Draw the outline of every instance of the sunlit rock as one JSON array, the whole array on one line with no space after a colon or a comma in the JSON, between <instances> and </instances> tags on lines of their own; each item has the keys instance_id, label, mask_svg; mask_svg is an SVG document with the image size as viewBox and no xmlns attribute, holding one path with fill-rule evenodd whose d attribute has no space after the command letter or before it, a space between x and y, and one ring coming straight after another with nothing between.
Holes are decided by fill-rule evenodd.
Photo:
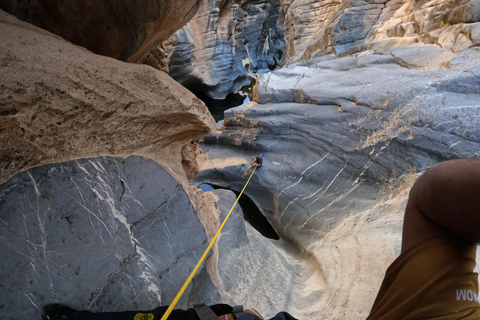
<instances>
[{"instance_id":1,"label":"sunlit rock","mask_svg":"<svg viewBox=\"0 0 480 320\"><path fill-rule=\"evenodd\" d=\"M390 1L346 1L288 0L283 3L284 8L288 7L285 14L284 25L284 48L283 63L303 61L326 54L345 55L370 49L380 52L387 52L392 48L420 42L435 44L443 48L457 52L479 43L480 3L476 0L455 2L451 1L404 1L400 0Z\"/></svg>"},{"instance_id":2,"label":"sunlit rock","mask_svg":"<svg viewBox=\"0 0 480 320\"><path fill-rule=\"evenodd\" d=\"M180 152L183 145L199 138L216 128L215 122L205 105L191 93L164 73L147 66L126 63L91 53L43 30L18 20L12 16L0 11L0 69L2 76L0 80L0 126L2 130L0 137L0 183L4 181L14 173L38 165L93 156L142 154L161 161L165 159L182 170Z\"/></svg>"},{"instance_id":3,"label":"sunlit rock","mask_svg":"<svg viewBox=\"0 0 480 320\"><path fill-rule=\"evenodd\" d=\"M264 153L264 164L254 174L245 192L256 204L278 233L281 240L292 245L284 247L287 252L299 252L317 274L311 282L306 271L298 274L305 282L298 284L298 302L288 310L298 317L361 319L367 316L387 267L400 252L401 224L409 189L418 175L437 162L460 157L477 157L480 144L480 50L477 46L454 54L428 46L413 45L392 50L392 54L378 54L371 52L340 58L325 56L302 63L293 64L262 76L257 84L255 101L229 110L225 114L224 131L205 137L203 149L207 157L200 165L200 171L193 183L206 183L237 191L242 189L246 179L242 177L253 155ZM428 58L422 58L422 49Z\"/></svg>"}]
</instances>

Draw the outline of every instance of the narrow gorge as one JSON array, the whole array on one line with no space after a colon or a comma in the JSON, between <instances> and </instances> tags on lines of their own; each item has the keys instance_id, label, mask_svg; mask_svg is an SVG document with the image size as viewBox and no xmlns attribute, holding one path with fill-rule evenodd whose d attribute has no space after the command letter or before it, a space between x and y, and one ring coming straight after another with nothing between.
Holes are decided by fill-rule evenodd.
<instances>
[{"instance_id":1,"label":"narrow gorge","mask_svg":"<svg viewBox=\"0 0 480 320\"><path fill-rule=\"evenodd\" d=\"M96 312L147 309L170 304L234 203L249 177L241 178L255 154L264 153L264 165L256 171L208 257L177 306L186 309L197 303L224 303L255 308L268 319L283 310L300 319L366 319L388 266L400 253L403 214L411 185L426 169L444 160L480 156L480 1L347 0L173 0L70 2L39 0L7 0L0 3L0 221L0 286L6 293L0 299L0 312L5 319L40 319L43 305L59 303ZM220 101L235 94L237 107L221 106L216 117L203 101ZM206 184L214 187L208 192L199 187Z\"/></svg>"}]
</instances>

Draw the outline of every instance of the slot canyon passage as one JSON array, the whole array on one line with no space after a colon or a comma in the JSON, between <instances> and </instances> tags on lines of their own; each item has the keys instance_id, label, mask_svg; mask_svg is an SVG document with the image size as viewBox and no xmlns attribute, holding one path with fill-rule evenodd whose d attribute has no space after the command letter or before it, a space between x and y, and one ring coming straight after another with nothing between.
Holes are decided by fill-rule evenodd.
<instances>
[{"instance_id":1,"label":"slot canyon passage","mask_svg":"<svg viewBox=\"0 0 480 320\"><path fill-rule=\"evenodd\" d=\"M388 266L400 253L403 214L411 185L426 169L444 160L480 156L480 1L380 0L376 1L264 0L182 0L112 1L78 2L6 0L0 3L0 289L0 313L4 319L40 319L42 306L58 302L80 310L109 311L148 309L170 304L230 209L249 177L241 178L255 154L264 153L263 166L255 171L244 193L249 204L237 205L208 257L176 307L187 308L198 302L238 304L254 308L267 318L285 310L298 319L366 319ZM246 86L255 78L251 101L224 112L224 123L217 125L206 105L190 91L200 91L212 99L222 99ZM269 228L267 236L244 219L251 213ZM202 191L200 184L215 186L215 190Z\"/></svg>"}]
</instances>

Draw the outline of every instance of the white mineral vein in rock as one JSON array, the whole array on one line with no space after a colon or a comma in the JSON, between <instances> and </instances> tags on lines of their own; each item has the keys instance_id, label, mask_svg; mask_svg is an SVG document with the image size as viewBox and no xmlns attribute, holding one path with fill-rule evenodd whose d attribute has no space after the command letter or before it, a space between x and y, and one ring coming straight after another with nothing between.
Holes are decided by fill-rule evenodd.
<instances>
[{"instance_id":1,"label":"white mineral vein in rock","mask_svg":"<svg viewBox=\"0 0 480 320\"><path fill-rule=\"evenodd\" d=\"M301 173L301 176L299 180L292 184L293 185L288 186L281 191L278 196L282 195L285 191L299 184L303 179L304 175L307 171L315 166L323 160L330 154L328 152L326 155L308 167Z\"/></svg>"},{"instance_id":2,"label":"white mineral vein in rock","mask_svg":"<svg viewBox=\"0 0 480 320\"><path fill-rule=\"evenodd\" d=\"M160 289L157 285L153 283L152 279L156 278L157 271L155 267L155 264L150 261L149 256L147 252L143 248L139 246L139 242L133 235L131 231L131 225L127 221L125 215L117 210L115 206L115 201L110 197L103 197L96 189L92 188L92 190L97 196L100 201L105 201L110 208L112 216L120 222L127 230L129 234L132 245L136 249L136 253L138 254L140 263L144 265L144 269L139 276L146 284L147 290L153 293L157 298L158 302L161 302ZM95 166L93 167L99 168L99 166ZM151 270L150 272L147 270Z\"/></svg>"}]
</instances>

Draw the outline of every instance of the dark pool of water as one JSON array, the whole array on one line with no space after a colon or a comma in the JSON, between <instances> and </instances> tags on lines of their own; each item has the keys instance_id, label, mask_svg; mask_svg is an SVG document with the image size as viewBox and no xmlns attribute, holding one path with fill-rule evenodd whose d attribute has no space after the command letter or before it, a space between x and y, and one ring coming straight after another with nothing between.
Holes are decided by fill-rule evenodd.
<instances>
[{"instance_id":1,"label":"dark pool of water","mask_svg":"<svg viewBox=\"0 0 480 320\"><path fill-rule=\"evenodd\" d=\"M224 119L224 111L231 108L241 105L245 101L245 97L239 94L230 93L225 99L221 100L212 99L204 93L200 92L195 92L195 94L199 99L203 101L210 111L214 118L217 122Z\"/></svg>"}]
</instances>

